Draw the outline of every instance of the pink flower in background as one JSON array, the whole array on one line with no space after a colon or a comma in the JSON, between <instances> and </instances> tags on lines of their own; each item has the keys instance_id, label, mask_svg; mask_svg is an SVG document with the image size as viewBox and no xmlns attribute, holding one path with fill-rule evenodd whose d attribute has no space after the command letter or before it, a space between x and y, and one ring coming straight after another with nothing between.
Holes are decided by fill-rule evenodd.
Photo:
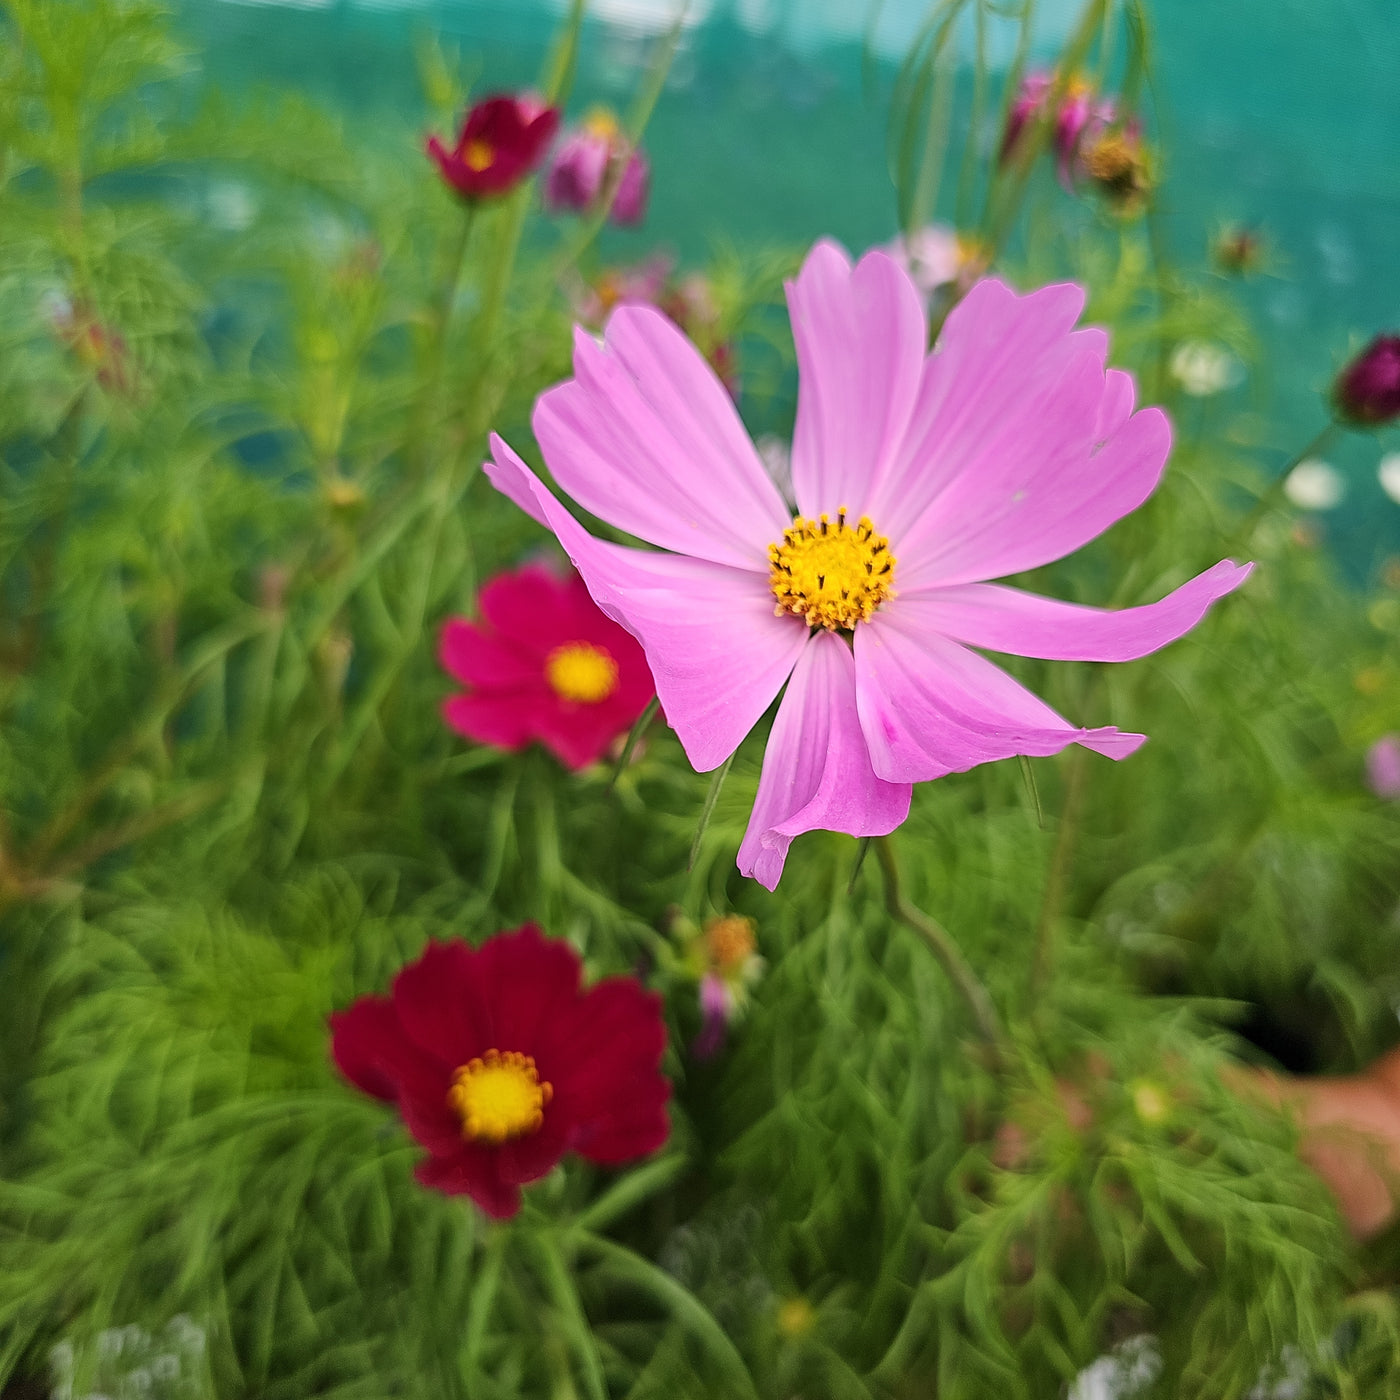
<instances>
[{"instance_id":1,"label":"pink flower in background","mask_svg":"<svg viewBox=\"0 0 1400 1400\"><path fill-rule=\"evenodd\" d=\"M1023 134L1032 121L1039 116L1053 84L1053 75L1044 71L1036 71L1025 74L1009 110L999 154L999 161L1004 164L1010 159Z\"/></svg>"},{"instance_id":2,"label":"pink flower in background","mask_svg":"<svg viewBox=\"0 0 1400 1400\"><path fill-rule=\"evenodd\" d=\"M1159 408L1135 412L1132 377L1105 367L1108 339L1100 329L1076 329L1084 292L1064 283L1021 297L997 280L982 280L952 312L931 355L921 295L907 274L878 250L853 265L837 245L819 242L787 291L800 373L791 467L798 516L792 517L712 369L669 320L647 307L620 306L609 319L603 347L581 330L575 336L574 377L539 397L532 426L556 481L584 510L656 547L635 549L592 537L504 441L494 435L487 473L498 488L558 536L599 605L642 643L667 717L695 768L708 772L729 757L781 692L738 868L774 889L794 836L818 828L860 836L890 833L907 816L912 784L1015 755L1050 755L1075 742L1118 759L1137 749L1144 736L1073 725L971 647L1049 659L1123 661L1146 655L1192 629L1213 601L1240 585L1250 569L1224 560L1155 604L1110 613L983 582L1038 567L1075 551L1141 504L1157 486L1170 448L1170 427Z\"/></svg>"},{"instance_id":3,"label":"pink flower in background","mask_svg":"<svg viewBox=\"0 0 1400 1400\"><path fill-rule=\"evenodd\" d=\"M989 259L988 250L974 238L965 237L946 224L933 223L892 240L882 248L912 279L923 293L931 295L947 285L965 289L986 271Z\"/></svg>"},{"instance_id":4,"label":"pink flower in background","mask_svg":"<svg viewBox=\"0 0 1400 1400\"><path fill-rule=\"evenodd\" d=\"M1400 800L1400 734L1387 733L1375 741L1368 750L1366 756L1366 773L1368 786L1375 795L1384 800Z\"/></svg>"},{"instance_id":5,"label":"pink flower in background","mask_svg":"<svg viewBox=\"0 0 1400 1400\"><path fill-rule=\"evenodd\" d=\"M475 104L466 115L456 144L449 150L435 135L426 142L426 150L444 178L458 194L469 200L500 196L510 192L538 166L558 127L559 112L534 98L497 95Z\"/></svg>"},{"instance_id":6,"label":"pink flower in background","mask_svg":"<svg viewBox=\"0 0 1400 1400\"><path fill-rule=\"evenodd\" d=\"M550 161L544 184L544 204L551 213L568 212L588 213L605 197L610 179L618 182L610 213L611 221L621 226L634 226L644 219L649 193L650 168L643 154L630 146L612 113L598 108L578 127L568 131Z\"/></svg>"},{"instance_id":7,"label":"pink flower in background","mask_svg":"<svg viewBox=\"0 0 1400 1400\"><path fill-rule=\"evenodd\" d=\"M518 752L537 739L570 769L579 770L600 759L618 737L628 732L655 694L644 654L633 637L599 611L578 575L562 576L538 564L494 577L481 590L478 601L482 619L477 625L454 617L442 629L438 656L445 670L471 690L445 700L442 713L452 729L480 743Z\"/></svg>"}]
</instances>

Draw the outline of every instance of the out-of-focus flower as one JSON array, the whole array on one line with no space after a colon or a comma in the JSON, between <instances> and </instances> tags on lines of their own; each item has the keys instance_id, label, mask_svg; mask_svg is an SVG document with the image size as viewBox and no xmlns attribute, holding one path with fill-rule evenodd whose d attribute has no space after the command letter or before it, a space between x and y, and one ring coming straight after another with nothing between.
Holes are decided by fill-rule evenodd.
<instances>
[{"instance_id":1,"label":"out-of-focus flower","mask_svg":"<svg viewBox=\"0 0 1400 1400\"><path fill-rule=\"evenodd\" d=\"M550 212L590 212L617 185L609 216L613 223L627 227L643 221L649 194L650 168L643 153L628 142L613 113L598 107L577 127L566 133L551 159L544 183L544 203Z\"/></svg>"},{"instance_id":2,"label":"out-of-focus flower","mask_svg":"<svg viewBox=\"0 0 1400 1400\"><path fill-rule=\"evenodd\" d=\"M427 140L426 150L449 185L466 200L478 200L501 196L510 192L540 164L559 124L559 111L530 96L495 95L476 103L466 115L456 143L450 150L434 135Z\"/></svg>"},{"instance_id":3,"label":"out-of-focus flower","mask_svg":"<svg viewBox=\"0 0 1400 1400\"><path fill-rule=\"evenodd\" d=\"M1393 501L1400 505L1400 453L1389 453L1381 458L1377 471L1378 481L1385 494Z\"/></svg>"},{"instance_id":4,"label":"out-of-focus flower","mask_svg":"<svg viewBox=\"0 0 1400 1400\"><path fill-rule=\"evenodd\" d=\"M1353 427L1372 427L1382 425L1400 417L1400 334L1383 334L1375 337L1366 348L1344 367L1334 383L1332 400L1338 416Z\"/></svg>"},{"instance_id":5,"label":"out-of-focus flower","mask_svg":"<svg viewBox=\"0 0 1400 1400\"><path fill-rule=\"evenodd\" d=\"M1093 188L1098 191L1117 213L1131 218L1142 210L1152 187L1149 162L1138 125L1131 123L1121 128L1109 128L1091 139L1086 138L1077 158L1076 168Z\"/></svg>"},{"instance_id":6,"label":"out-of-focus flower","mask_svg":"<svg viewBox=\"0 0 1400 1400\"><path fill-rule=\"evenodd\" d=\"M1212 245L1212 256L1217 267L1228 274L1242 276L1247 275L1257 269L1263 257L1263 239L1257 231L1244 226L1233 226L1220 231Z\"/></svg>"},{"instance_id":7,"label":"out-of-focus flower","mask_svg":"<svg viewBox=\"0 0 1400 1400\"><path fill-rule=\"evenodd\" d=\"M1368 786L1377 797L1388 801L1400 800L1400 734L1387 733L1376 740L1369 748L1366 755L1366 774Z\"/></svg>"},{"instance_id":8,"label":"out-of-focus flower","mask_svg":"<svg viewBox=\"0 0 1400 1400\"><path fill-rule=\"evenodd\" d=\"M1044 71L1034 71L1025 74L1010 107L999 153L999 161L1004 164L1011 158L1027 127L1040 116L1053 84L1053 75Z\"/></svg>"},{"instance_id":9,"label":"out-of-focus flower","mask_svg":"<svg viewBox=\"0 0 1400 1400\"><path fill-rule=\"evenodd\" d=\"M1301 462L1289 473L1284 483L1285 496L1296 506L1311 511L1325 511L1335 508L1345 496L1345 482L1340 473L1328 463L1318 458L1309 458Z\"/></svg>"},{"instance_id":10,"label":"out-of-focus flower","mask_svg":"<svg viewBox=\"0 0 1400 1400\"><path fill-rule=\"evenodd\" d=\"M1169 370L1187 394L1198 397L1211 396L1235 385L1242 379L1244 371L1241 362L1226 348L1213 342L1190 340L1179 343L1174 349L1169 362Z\"/></svg>"},{"instance_id":11,"label":"out-of-focus flower","mask_svg":"<svg viewBox=\"0 0 1400 1400\"><path fill-rule=\"evenodd\" d=\"M948 225L933 223L925 226L908 235L900 235L884 246L884 250L907 272L923 293L931 295L946 286L953 286L961 293L986 272L990 261L989 249L977 239L962 235Z\"/></svg>"},{"instance_id":12,"label":"out-of-focus flower","mask_svg":"<svg viewBox=\"0 0 1400 1400\"><path fill-rule=\"evenodd\" d=\"M49 321L55 335L70 351L77 362L95 378L100 387L114 394L128 394L135 385L130 353L125 337L105 323L84 303L59 294L46 299Z\"/></svg>"},{"instance_id":13,"label":"out-of-focus flower","mask_svg":"<svg viewBox=\"0 0 1400 1400\"><path fill-rule=\"evenodd\" d=\"M521 1186L545 1176L569 1151L601 1164L619 1164L657 1151L667 1139L669 1085L658 1069L668 1040L659 999L630 977L612 977L582 991L580 958L566 941L547 938L532 924L493 936L476 949L461 941L431 942L422 956L397 974L389 996L367 996L330 1018L332 1056L341 1073L360 1090L396 1105L409 1132L430 1154L414 1171L420 1183L447 1193L466 1195L496 1219L512 1216L519 1208Z\"/></svg>"},{"instance_id":14,"label":"out-of-focus flower","mask_svg":"<svg viewBox=\"0 0 1400 1400\"><path fill-rule=\"evenodd\" d=\"M472 740L515 752L537 739L571 769L579 770L598 760L618 736L627 732L653 698L654 688L643 651L629 634L598 610L577 574L562 577L541 564L494 576L481 590L478 601L481 623L455 618L444 624L438 654L444 669L471 690L445 700L442 713L450 726Z\"/></svg>"},{"instance_id":15,"label":"out-of-focus flower","mask_svg":"<svg viewBox=\"0 0 1400 1400\"><path fill-rule=\"evenodd\" d=\"M676 930L684 945L684 964L690 975L698 977L702 1029L690 1047L698 1060L711 1059L723 1049L728 1029L745 1008L749 988L761 977L765 964L757 952L756 929L752 920L735 914L709 919L701 930L685 919L678 920Z\"/></svg>"},{"instance_id":16,"label":"out-of-focus flower","mask_svg":"<svg viewBox=\"0 0 1400 1400\"><path fill-rule=\"evenodd\" d=\"M800 1296L785 1298L777 1307L775 1319L779 1334L790 1339L796 1339L810 1332L817 1320L816 1311L808 1300Z\"/></svg>"},{"instance_id":17,"label":"out-of-focus flower","mask_svg":"<svg viewBox=\"0 0 1400 1400\"><path fill-rule=\"evenodd\" d=\"M737 355L732 342L724 336L721 326L722 319L708 280L697 272L675 279L673 259L659 253L636 266L605 269L591 284L579 282L570 288L570 296L579 319L591 329L600 329L611 311L621 303L641 303L653 305L670 317L702 352L732 396L738 398L739 386Z\"/></svg>"},{"instance_id":18,"label":"out-of-focus flower","mask_svg":"<svg viewBox=\"0 0 1400 1400\"><path fill-rule=\"evenodd\" d=\"M888 834L906 818L913 784L1014 755L1050 755L1075 742L1120 759L1141 745L1144 736L1071 724L979 653L983 649L1044 658L1113 661L1142 657L1191 630L1215 600L1239 586L1251 568L1224 560L1156 604L1108 613L981 582L1046 564L1078 549L1141 504L1157 486L1170 448L1170 426L1158 408L1135 412L1132 376L1104 366L1108 341L1100 329L1074 330L1085 294L1067 283L1020 297L999 281L981 280L949 315L932 356L921 293L888 255L872 250L854 268L844 250L825 240L813 249L788 293L800 372L792 467L798 516L791 516L714 373L669 320L646 307L619 306L600 345L584 331L575 335L574 377L539 397L532 426L557 483L584 509L657 548L640 550L593 538L498 435L485 471L498 488L558 536L600 606L642 642L669 722L698 771L723 764L782 691L738 868L774 889L793 837L818 827L858 836Z\"/></svg>"}]
</instances>

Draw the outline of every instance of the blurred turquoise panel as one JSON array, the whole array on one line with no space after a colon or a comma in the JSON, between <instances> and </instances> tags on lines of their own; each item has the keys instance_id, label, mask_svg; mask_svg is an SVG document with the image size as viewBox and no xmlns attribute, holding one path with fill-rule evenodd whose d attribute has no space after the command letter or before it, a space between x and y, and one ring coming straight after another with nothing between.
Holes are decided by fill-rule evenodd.
<instances>
[{"instance_id":1,"label":"blurred turquoise panel","mask_svg":"<svg viewBox=\"0 0 1400 1400\"><path fill-rule=\"evenodd\" d=\"M1241 288L1267 350L1255 382L1233 391L1232 404L1258 406L1267 425L1266 459L1277 464L1323 423L1320 394L1353 342L1400 321L1400 32L1394 0L1155 0L1155 108L1167 159L1159 209L1176 258L1203 267L1208 237L1224 221L1259 225L1274 249L1274 268ZM896 211L886 156L889 80L929 6L916 0L887 0L875 10L852 0L692 0L678 56L646 141L655 169L651 215L642 232L610 234L606 252L620 259L639 257L658 241L693 261L721 237L744 247L777 241L800 244L825 231L857 249L891 237ZM563 5L539 0L460 0L456 4L310 0L295 4L184 0L185 28L206 54L208 75L227 88L292 85L319 94L372 128L375 116L397 116L384 130L399 140L404 119L421 120L413 44L426 31L455 43L480 89L528 84L537 72ZM594 0L574 101L624 103L676 7L665 0ZM1349 481L1346 502L1328 518L1327 531L1353 576L1363 577L1400 544L1400 508L1381 492L1375 473L1383 452L1400 450L1400 435L1350 438L1331 457ZM1037 8L1038 47L1050 56L1064 37L1077 4L1044 0ZM1203 404L1207 424L1224 419L1226 403ZM1004 36L992 35L992 62L1007 59Z\"/></svg>"}]
</instances>

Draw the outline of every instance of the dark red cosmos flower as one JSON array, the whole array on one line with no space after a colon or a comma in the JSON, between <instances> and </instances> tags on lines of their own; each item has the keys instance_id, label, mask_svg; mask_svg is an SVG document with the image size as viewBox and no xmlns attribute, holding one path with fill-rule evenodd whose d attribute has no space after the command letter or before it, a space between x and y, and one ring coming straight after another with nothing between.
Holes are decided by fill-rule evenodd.
<instances>
[{"instance_id":1,"label":"dark red cosmos flower","mask_svg":"<svg viewBox=\"0 0 1400 1400\"><path fill-rule=\"evenodd\" d=\"M421 958L399 971L388 997L365 997L330 1018L332 1056L341 1073L360 1090L396 1105L409 1131L430 1153L414 1172L422 1184L450 1194L465 1194L492 1217L507 1218L519 1210L521 1186L545 1176L570 1150L600 1164L619 1164L657 1151L667 1139L669 1084L658 1069L668 1039L659 1000L631 977L611 977L581 991L579 957L566 941L546 938L535 925L492 936L477 950L460 941L430 943Z\"/></svg>"},{"instance_id":2,"label":"dark red cosmos flower","mask_svg":"<svg viewBox=\"0 0 1400 1400\"><path fill-rule=\"evenodd\" d=\"M651 674L639 643L600 611L577 574L562 576L539 564L495 576L481 590L478 602L482 620L478 625L456 617L444 624L439 647L440 664L456 679L471 687L470 693L451 696L442 706L447 724L472 740L515 752L538 739L568 767L577 771L600 759L612 742L633 725L656 693Z\"/></svg>"},{"instance_id":3,"label":"dark red cosmos flower","mask_svg":"<svg viewBox=\"0 0 1400 1400\"><path fill-rule=\"evenodd\" d=\"M1364 427L1379 426L1400 417L1400 334L1384 334L1378 336L1342 370L1334 385L1333 398L1338 415L1352 425Z\"/></svg>"},{"instance_id":4,"label":"dark red cosmos flower","mask_svg":"<svg viewBox=\"0 0 1400 1400\"><path fill-rule=\"evenodd\" d=\"M436 136L428 138L426 149L448 183L467 200L500 196L510 191L539 165L559 125L559 111L532 98L498 95L487 98L473 106L467 114L455 148L448 150Z\"/></svg>"}]
</instances>

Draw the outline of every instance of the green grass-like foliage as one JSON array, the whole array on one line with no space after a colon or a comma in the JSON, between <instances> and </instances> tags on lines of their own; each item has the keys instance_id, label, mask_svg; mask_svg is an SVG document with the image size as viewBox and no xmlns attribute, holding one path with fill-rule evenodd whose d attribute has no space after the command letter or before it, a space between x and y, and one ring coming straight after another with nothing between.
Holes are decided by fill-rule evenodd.
<instances>
[{"instance_id":1,"label":"green grass-like foliage","mask_svg":"<svg viewBox=\"0 0 1400 1400\"><path fill-rule=\"evenodd\" d=\"M1079 276L1121 362L1184 423L1166 485L1138 514L1029 585L1088 603L1147 601L1228 552L1261 561L1255 577L1184 642L1129 667L1021 664L1022 675L1068 715L1149 732L1152 744L1120 766L1083 754L987 768L922 787L896 844L907 896L952 930L1008 1028L999 1068L922 942L887 912L879 865L847 837L802 837L775 897L738 878L732 861L757 781L761 734L743 746L686 869L707 786L659 725L618 778L466 746L441 724L436 627L472 607L477 582L549 542L479 474L489 427L526 443L533 396L569 370L568 278L595 265L591 227L550 228L522 192L476 216L460 267L463 210L434 180L410 129L368 143L290 95L235 108L207 93L161 10L137 0L6 0L0 60L0 947L0 1380L54 1376L64 1396L117 1390L114 1355L154 1356L172 1327L191 1343L174 1395L517 1400L1054 1397L1097 1355L1150 1333L1155 1360L1139 1393L1218 1400L1296 1372L1315 1395L1394 1395L1400 1334L1393 1243L1357 1255L1286 1123L1221 1084L1247 1003L1311 1046L1316 1069L1350 1071L1392 1044L1396 997L1397 815L1360 784L1363 747L1394 720L1400 599L1347 594L1260 481L1229 420L1197 417L1162 371L1173 343L1206 335L1250 354L1249 330L1210 278L1154 262L1143 226L1083 215L1037 176L960 169L959 197L1001 241L1023 196L1021 281ZM413 1183L415 1149L392 1113L340 1083L328 1063L325 1015L386 983L432 937L479 938L529 919L576 943L594 976L636 968L668 997L676 1130L660 1157L616 1173L573 1162L536 1187L507 1227ZM751 915L768 969L720 1059L695 1062L696 992L670 934L675 913ZM787 251L717 255L710 279L745 360L746 413L791 423L791 348L776 310ZM948 136L940 74L966 4L940 5L899 81L895 148L923 200L936 173L918 143ZM1075 32L1076 60L1112 43L1114 5L1092 3ZM542 84L565 98L582 29L573 14ZM444 129L461 97L435 59L427 83ZM1141 6L1122 11L1133 84L1146 53ZM639 132L664 73L665 45L628 121Z\"/></svg>"}]
</instances>

